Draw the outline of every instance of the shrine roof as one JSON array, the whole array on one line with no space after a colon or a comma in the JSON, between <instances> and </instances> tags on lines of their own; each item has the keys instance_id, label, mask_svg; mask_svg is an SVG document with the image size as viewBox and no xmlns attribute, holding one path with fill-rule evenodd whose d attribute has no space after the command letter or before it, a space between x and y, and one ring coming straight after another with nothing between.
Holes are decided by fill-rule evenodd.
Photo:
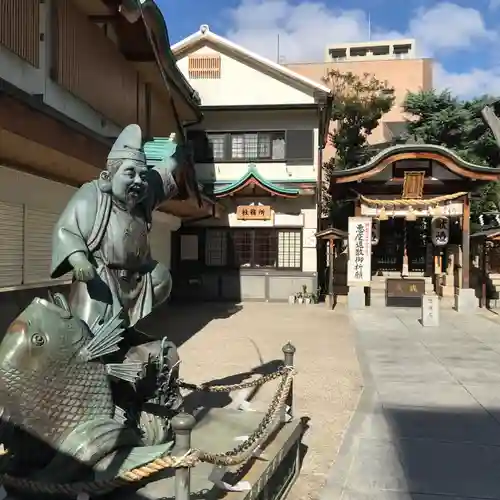
<instances>
[{"instance_id":1,"label":"shrine roof","mask_svg":"<svg viewBox=\"0 0 500 500\"><path fill-rule=\"evenodd\" d=\"M331 173L331 183L334 184L357 182L367 179L379 173L396 161L420 159L424 159L433 160L439 163L452 172L462 177L469 179L475 179L485 181L491 181L500 180L500 168L477 165L464 160L453 151L442 146L427 144L402 144L389 147L384 149L377 154L367 163L351 169L335 171Z\"/></svg>"},{"instance_id":2,"label":"shrine roof","mask_svg":"<svg viewBox=\"0 0 500 500\"><path fill-rule=\"evenodd\" d=\"M500 237L500 227L495 227L497 228L493 228L479 231L470 235L471 238L484 238L488 240L498 240Z\"/></svg>"},{"instance_id":3,"label":"shrine roof","mask_svg":"<svg viewBox=\"0 0 500 500\"><path fill-rule=\"evenodd\" d=\"M221 187L215 187L213 192L216 197L220 198L234 194L251 185L254 185L271 194L281 197L290 198L294 198L298 196L300 192L298 188L291 188L280 186L263 178L259 173L254 165L250 165L248 171L239 179L229 184L227 184Z\"/></svg>"}]
</instances>

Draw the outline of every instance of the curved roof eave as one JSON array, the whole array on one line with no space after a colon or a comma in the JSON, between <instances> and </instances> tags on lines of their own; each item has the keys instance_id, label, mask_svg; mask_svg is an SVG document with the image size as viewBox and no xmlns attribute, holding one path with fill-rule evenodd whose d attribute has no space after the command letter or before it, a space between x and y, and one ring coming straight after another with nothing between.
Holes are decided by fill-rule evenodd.
<instances>
[{"instance_id":1,"label":"curved roof eave","mask_svg":"<svg viewBox=\"0 0 500 500\"><path fill-rule=\"evenodd\" d=\"M239 191L248 185L252 183L259 186L264 190L273 194L284 197L296 197L300 194L298 189L281 187L266 180L260 176L254 165L251 165L246 174L239 179L224 187L214 189L214 195L218 197L224 197Z\"/></svg>"},{"instance_id":2,"label":"curved roof eave","mask_svg":"<svg viewBox=\"0 0 500 500\"><path fill-rule=\"evenodd\" d=\"M444 163L447 168L456 173L465 177L484 180L500 180L500 168L477 165L469 162L461 158L454 152L443 146L428 144L402 144L389 147L381 151L365 164L348 170L335 171L331 173L332 181L338 183L356 181L361 179L370 177L382 171L390 164L395 161L406 159L411 159L413 155L421 154L423 158L435 159Z\"/></svg>"},{"instance_id":3,"label":"curved roof eave","mask_svg":"<svg viewBox=\"0 0 500 500\"><path fill-rule=\"evenodd\" d=\"M186 78L177 66L176 59L171 49L166 22L160 9L153 0L145 0L142 4L142 10L145 17L152 23L151 27L157 39L161 62L168 76L170 76L170 84L174 86L181 93L195 113L198 121L202 121L203 115L200 108L201 104L201 99L197 91L191 86Z\"/></svg>"}]
</instances>

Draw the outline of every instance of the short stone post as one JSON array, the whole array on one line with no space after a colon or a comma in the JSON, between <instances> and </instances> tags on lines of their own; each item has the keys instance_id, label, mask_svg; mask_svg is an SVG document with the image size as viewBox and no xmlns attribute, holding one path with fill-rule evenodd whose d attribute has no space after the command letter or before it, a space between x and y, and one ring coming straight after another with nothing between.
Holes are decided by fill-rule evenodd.
<instances>
[{"instance_id":1,"label":"short stone post","mask_svg":"<svg viewBox=\"0 0 500 500\"><path fill-rule=\"evenodd\" d=\"M422 296L421 317L421 323L423 327L438 327L440 322L439 315L439 297L435 294L425 294Z\"/></svg>"},{"instance_id":2,"label":"short stone post","mask_svg":"<svg viewBox=\"0 0 500 500\"><path fill-rule=\"evenodd\" d=\"M281 422L286 423L287 419L287 415L293 418L293 380L289 392L285 401L285 405L281 411ZM294 366L294 356L297 349L289 342L283 346L282 351L284 355L284 365L292 367ZM287 407L289 408L287 413Z\"/></svg>"},{"instance_id":3,"label":"short stone post","mask_svg":"<svg viewBox=\"0 0 500 500\"><path fill-rule=\"evenodd\" d=\"M181 413L173 417L171 424L172 424L172 428L175 433L175 445L172 454L177 457L180 457L187 453L191 448L191 433L195 426L196 422L195 418L191 415L186 413ZM181 467L176 468L175 477L175 500L190 500L190 486L191 472L189 467Z\"/></svg>"}]
</instances>

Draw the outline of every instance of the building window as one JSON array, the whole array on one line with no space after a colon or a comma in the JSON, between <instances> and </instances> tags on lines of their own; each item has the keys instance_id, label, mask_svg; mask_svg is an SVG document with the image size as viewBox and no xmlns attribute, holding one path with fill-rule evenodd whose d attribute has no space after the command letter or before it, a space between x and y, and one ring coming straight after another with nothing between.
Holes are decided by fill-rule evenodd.
<instances>
[{"instance_id":1,"label":"building window","mask_svg":"<svg viewBox=\"0 0 500 500\"><path fill-rule=\"evenodd\" d=\"M235 228L233 229L207 229L206 234L205 264L210 267L253 268L300 269L302 252L302 233L300 229L289 229L261 228L243 229Z\"/></svg>"},{"instance_id":2,"label":"building window","mask_svg":"<svg viewBox=\"0 0 500 500\"><path fill-rule=\"evenodd\" d=\"M209 151L209 155L215 160L224 160L225 142L225 134L212 134L207 137L208 141Z\"/></svg>"},{"instance_id":3,"label":"building window","mask_svg":"<svg viewBox=\"0 0 500 500\"><path fill-rule=\"evenodd\" d=\"M250 230L237 230L231 233L231 247L233 258L233 264L237 267L252 267L252 256L253 244L252 240L253 232Z\"/></svg>"},{"instance_id":4,"label":"building window","mask_svg":"<svg viewBox=\"0 0 500 500\"><path fill-rule=\"evenodd\" d=\"M280 231L278 235L278 267L285 268L299 268L300 266L302 245L301 242L301 233L296 231Z\"/></svg>"},{"instance_id":5,"label":"building window","mask_svg":"<svg viewBox=\"0 0 500 500\"><path fill-rule=\"evenodd\" d=\"M261 133L230 134L231 138L231 160L255 161L270 160L279 160L284 159L284 146L280 149L279 145L284 145L285 141L285 133L281 132Z\"/></svg>"},{"instance_id":6,"label":"building window","mask_svg":"<svg viewBox=\"0 0 500 500\"><path fill-rule=\"evenodd\" d=\"M206 254L205 261L207 266L227 266L227 231L223 230L209 229L206 234Z\"/></svg>"},{"instance_id":7,"label":"building window","mask_svg":"<svg viewBox=\"0 0 500 500\"><path fill-rule=\"evenodd\" d=\"M269 230L262 229L262 230L255 231L254 242L254 267L278 267L278 243L277 245L278 237L277 232L271 229Z\"/></svg>"},{"instance_id":8,"label":"building window","mask_svg":"<svg viewBox=\"0 0 500 500\"><path fill-rule=\"evenodd\" d=\"M270 131L262 132L221 132L189 131L188 138L193 146L195 161L199 163L206 163L215 161L222 162L265 162L280 161L306 165L314 162L314 134L313 129L307 130Z\"/></svg>"}]
</instances>

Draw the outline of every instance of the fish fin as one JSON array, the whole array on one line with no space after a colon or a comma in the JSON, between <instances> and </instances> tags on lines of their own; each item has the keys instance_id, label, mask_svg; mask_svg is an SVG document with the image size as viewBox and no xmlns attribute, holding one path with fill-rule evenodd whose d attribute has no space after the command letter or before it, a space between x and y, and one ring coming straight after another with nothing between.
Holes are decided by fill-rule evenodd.
<instances>
[{"instance_id":1,"label":"fish fin","mask_svg":"<svg viewBox=\"0 0 500 500\"><path fill-rule=\"evenodd\" d=\"M115 411L113 416L114 420L118 422L120 424L125 425L129 419L127 412L127 411L122 408L118 406L115 406Z\"/></svg>"},{"instance_id":2,"label":"fish fin","mask_svg":"<svg viewBox=\"0 0 500 500\"><path fill-rule=\"evenodd\" d=\"M110 354L119 350L119 344L123 339L122 333L125 331L123 318L121 317L122 309L116 315L103 325L99 325L93 324L91 330L93 337L88 344L83 347L81 351L81 354L85 360L89 361Z\"/></svg>"},{"instance_id":3,"label":"fish fin","mask_svg":"<svg viewBox=\"0 0 500 500\"><path fill-rule=\"evenodd\" d=\"M107 374L122 380L132 383L134 383L141 378L143 369L144 367L143 363L137 362L126 362L122 363L110 363L105 365Z\"/></svg>"}]
</instances>

